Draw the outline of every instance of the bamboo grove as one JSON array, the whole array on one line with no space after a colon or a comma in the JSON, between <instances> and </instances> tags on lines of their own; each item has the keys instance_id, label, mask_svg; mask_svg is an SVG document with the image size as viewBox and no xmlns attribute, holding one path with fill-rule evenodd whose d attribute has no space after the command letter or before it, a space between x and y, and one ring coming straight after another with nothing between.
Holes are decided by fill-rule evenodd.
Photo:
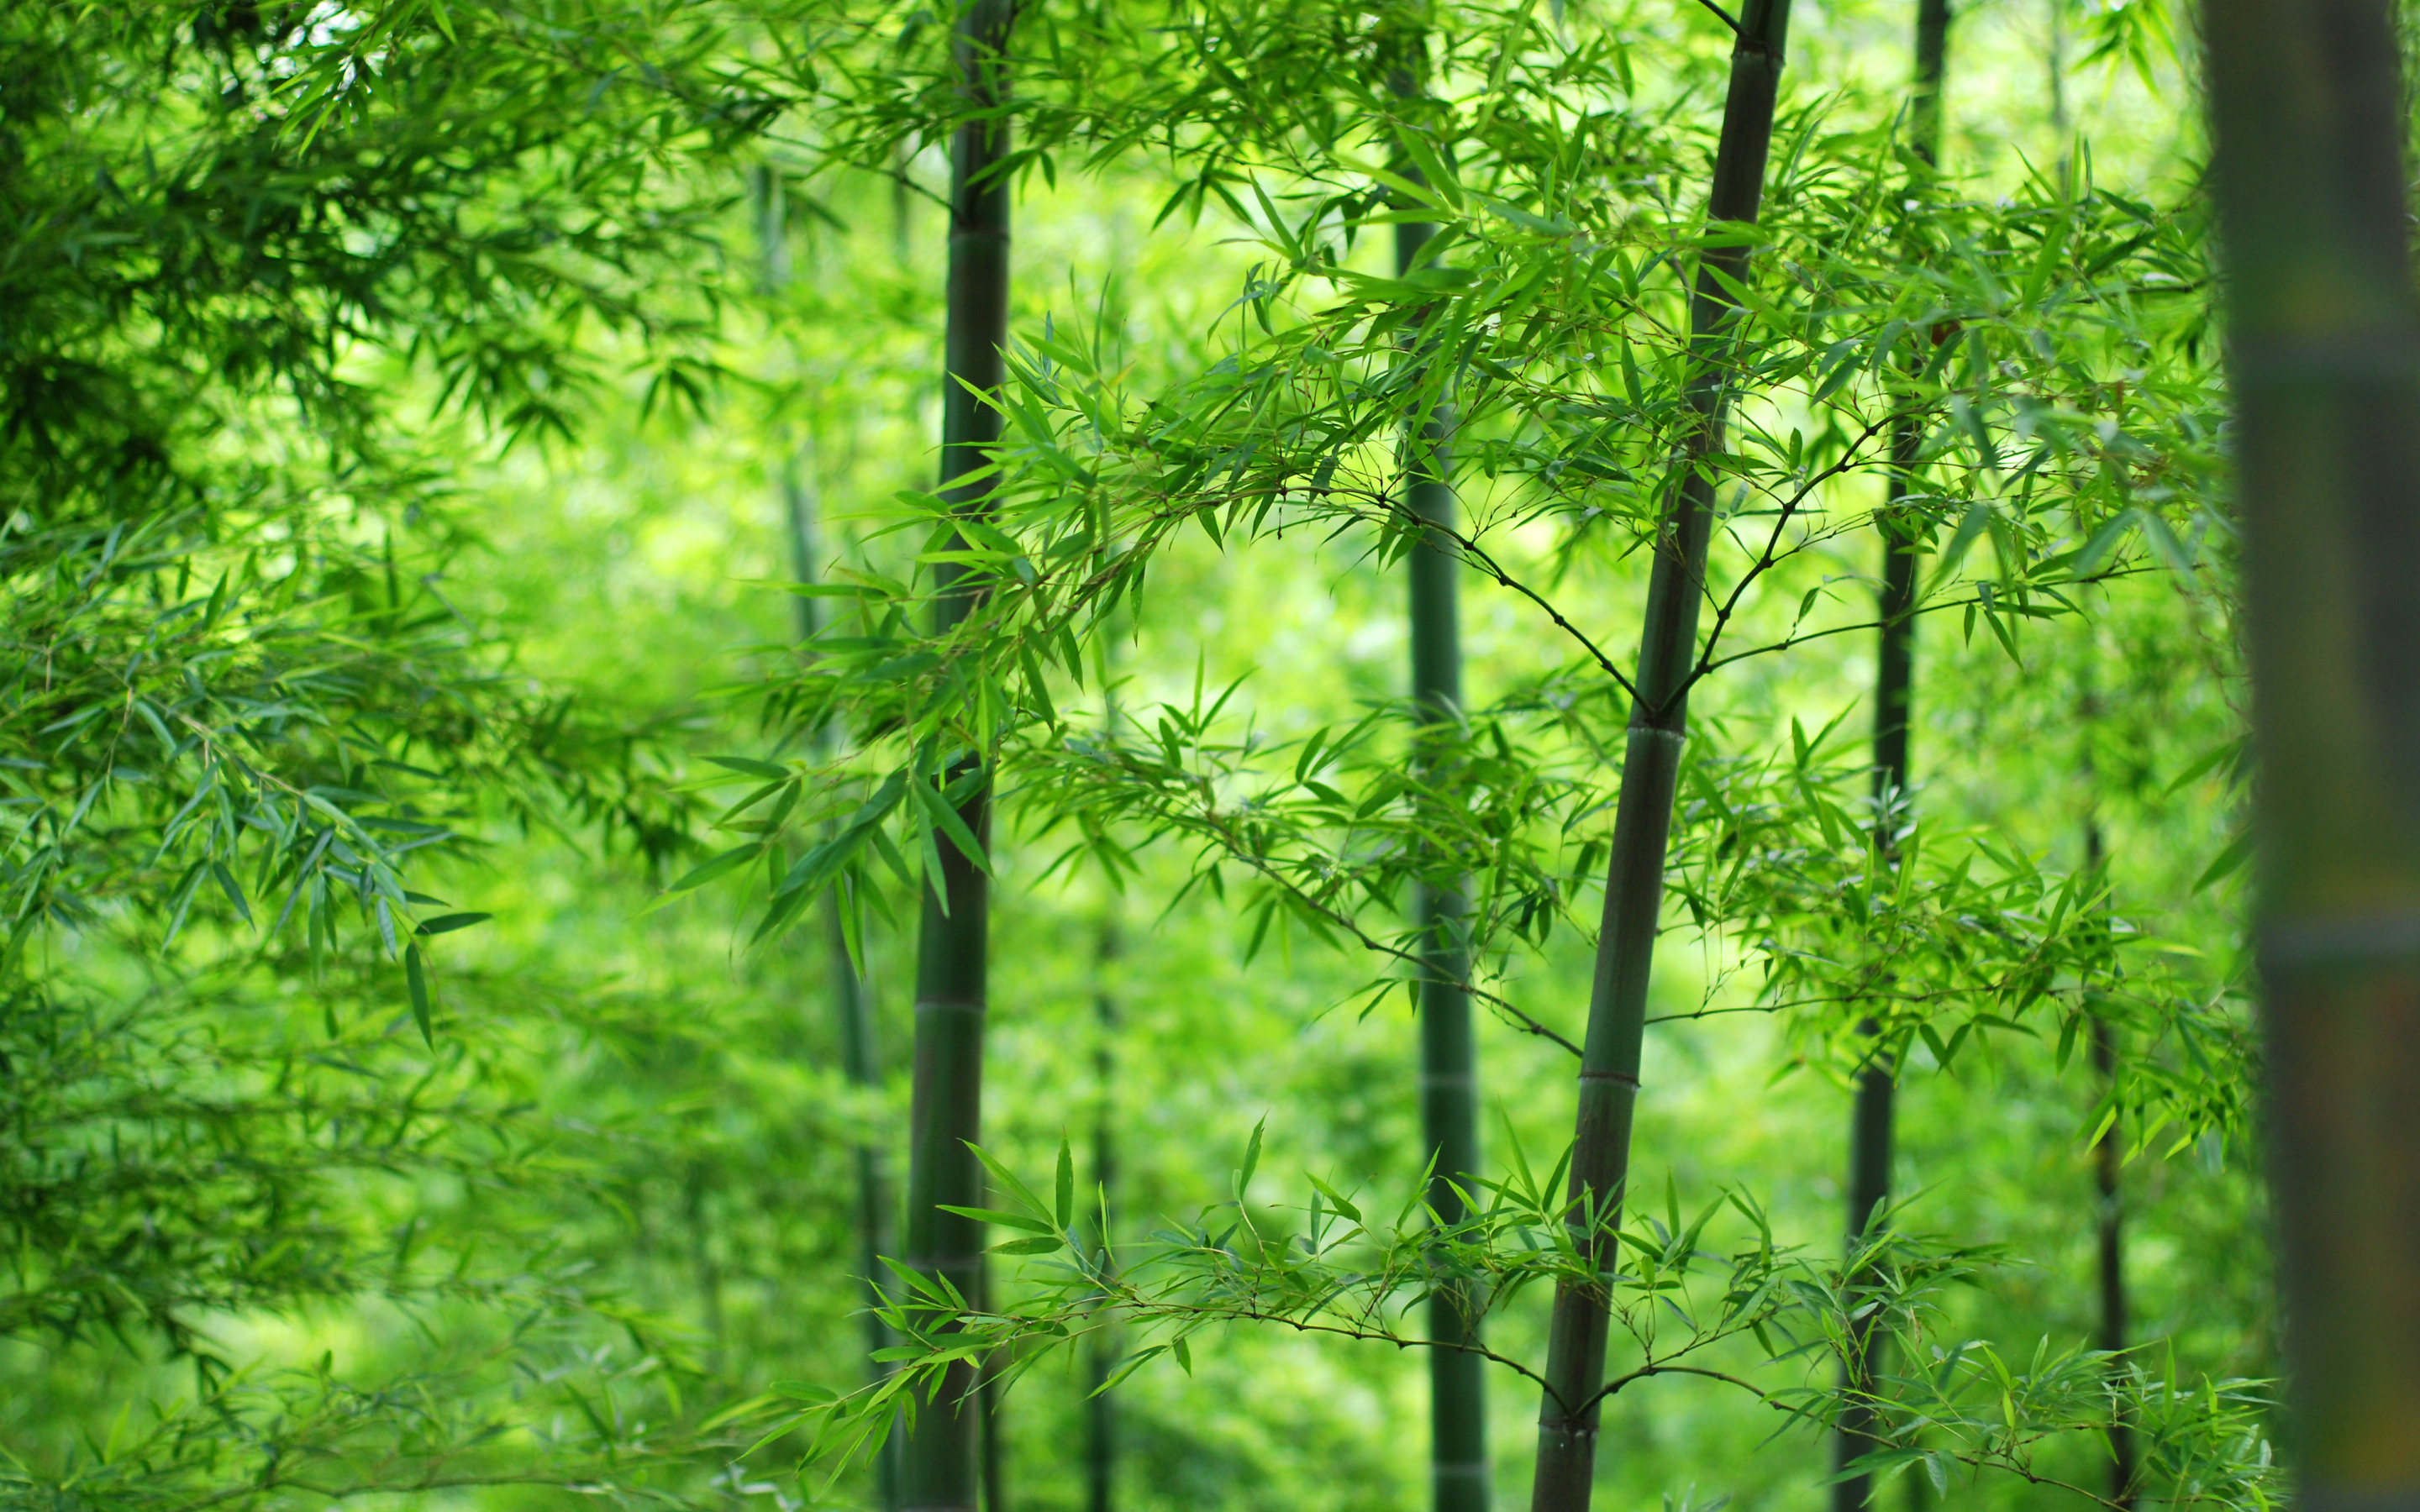
<instances>
[{"instance_id":1,"label":"bamboo grove","mask_svg":"<svg viewBox=\"0 0 2420 1512\"><path fill-rule=\"evenodd\" d=\"M85 1512L390 1505L872 1506L890 1512L1608 1505L2381 1506L2420 1496L2411 1071L2412 654L2402 573L2419 512L2402 17L2367 0L383 0L361 6L144 0L0 16L0 555L9 657L0 986L0 1504Z\"/></svg>"}]
</instances>

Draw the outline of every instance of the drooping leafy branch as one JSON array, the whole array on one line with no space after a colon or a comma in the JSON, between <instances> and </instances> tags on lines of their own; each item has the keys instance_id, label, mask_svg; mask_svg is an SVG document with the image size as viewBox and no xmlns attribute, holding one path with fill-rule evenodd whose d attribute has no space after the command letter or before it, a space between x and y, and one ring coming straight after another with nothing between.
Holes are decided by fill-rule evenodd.
<instances>
[{"instance_id":1,"label":"drooping leafy branch","mask_svg":"<svg viewBox=\"0 0 2420 1512\"><path fill-rule=\"evenodd\" d=\"M2142 1370L2115 1376L2099 1351L2042 1348L2020 1369L1987 1341L1939 1338L1944 1292L1978 1281L2000 1257L1893 1226L1877 1227L1844 1261L1818 1260L1777 1240L1761 1206L1744 1191L1723 1191L1692 1216L1668 1181L1661 1213L1634 1211L1618 1233L1618 1270L1602 1278L1631 1357L1609 1371L1599 1400L1662 1375L1725 1381L1803 1427L1826 1427L1850 1403L1850 1389L1827 1382L1854 1325L1870 1314L1913 1365L1854 1396L1879 1411L1879 1443L1866 1468L1894 1473L1917 1464L1944 1487L1952 1473L2006 1473L2040 1483L2049 1444L2104 1430L2114 1414L2145 1427L2144 1490L2187 1504L2263 1507L2273 1472L2257 1430L2258 1383L2228 1380L2182 1390ZM1016 1305L987 1309L900 1268L903 1294L884 1314L902 1337L892 1378L845 1396L789 1385L751 1405L777 1435L812 1423L807 1466L824 1470L878 1448L896 1415L929 1410L947 1359L1005 1359L1011 1380L1111 1327L1133 1346L1103 1389L1165 1357L1189 1371L1194 1340L1237 1321L1398 1348L1462 1347L1542 1386L1529 1365L1481 1345L1439 1345L1419 1332L1420 1303L1448 1288L1492 1314L1532 1286L1571 1280L1590 1269L1592 1249L1569 1223L1560 1165L1540 1177L1513 1145L1506 1177L1474 1183L1464 1221L1440 1223L1418 1188L1389 1222L1315 1175L1295 1219L1250 1200L1262 1135L1256 1129L1233 1178L1234 1196L1136 1244L1103 1246L1079 1209L1071 1155L1063 1148L1049 1201L993 1157L983 1156L1007 1206L982 1216L1016 1233L994 1253L1029 1257ZM1715 1248L1718 1218L1739 1229L1728 1251Z\"/></svg>"}]
</instances>

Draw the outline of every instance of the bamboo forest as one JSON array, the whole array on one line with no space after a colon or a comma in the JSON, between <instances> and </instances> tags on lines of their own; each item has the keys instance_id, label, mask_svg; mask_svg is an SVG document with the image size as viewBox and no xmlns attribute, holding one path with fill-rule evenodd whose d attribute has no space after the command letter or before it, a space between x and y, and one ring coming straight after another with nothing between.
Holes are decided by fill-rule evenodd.
<instances>
[{"instance_id":1,"label":"bamboo forest","mask_svg":"<svg viewBox=\"0 0 2420 1512\"><path fill-rule=\"evenodd\" d=\"M2339 0L13 0L0 25L0 1512L1420 1512L2420 1509L2420 300L2412 252L2420 8Z\"/></svg>"}]
</instances>

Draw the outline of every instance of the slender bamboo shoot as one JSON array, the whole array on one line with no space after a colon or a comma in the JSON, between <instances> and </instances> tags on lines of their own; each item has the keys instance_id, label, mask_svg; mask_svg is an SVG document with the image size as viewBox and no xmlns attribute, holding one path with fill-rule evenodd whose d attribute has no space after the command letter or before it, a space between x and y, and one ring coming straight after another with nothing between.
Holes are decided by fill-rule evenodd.
<instances>
[{"instance_id":1,"label":"slender bamboo shoot","mask_svg":"<svg viewBox=\"0 0 2420 1512\"><path fill-rule=\"evenodd\" d=\"M1474 1033L1468 996L1464 885L1457 879L1419 886L1415 902L1422 973L1419 994L1422 1119L1428 1160L1434 1165L1428 1201L1440 1222L1451 1225L1467 1216L1463 1196L1479 1171L1478 1095ZM1443 1288L1429 1303L1431 1402L1433 1504L1437 1512L1485 1512L1491 1489L1485 1434L1483 1359L1472 1350L1479 1342L1479 1299L1466 1288ZM1433 777L1449 768L1450 746L1462 717L1457 579L1461 563L1448 543L1430 537L1408 551L1413 697L1422 723L1423 767ZM1444 474L1453 418L1442 402L1418 435L1409 439L1405 493L1409 510L1421 521L1451 529L1455 500ZM1398 270L1410 273L1434 228L1423 223L1397 225Z\"/></svg>"},{"instance_id":2,"label":"slender bamboo shoot","mask_svg":"<svg viewBox=\"0 0 2420 1512\"><path fill-rule=\"evenodd\" d=\"M1891 426L1885 507L1880 519L1884 553L1873 746L1873 799L1886 856L1895 849L1892 837L1911 782L1910 729L1913 712L1919 537L1903 503L1921 454L1922 425L1916 416L1904 416ZM1857 1074L1853 1114L1846 1242L1854 1254L1888 1201L1895 1120L1895 1067L1876 1053ZM1947 0L1918 0L1915 39L1916 79L1909 116L1911 148L1928 169L1938 164L1942 137L1948 13ZM1879 1365L1878 1341L1870 1314L1853 1330L1842 1375L1851 1396L1835 1439L1835 1473L1875 1447L1870 1399ZM1871 1499L1871 1476L1861 1474L1833 1481L1834 1512L1860 1512Z\"/></svg>"},{"instance_id":3,"label":"slender bamboo shoot","mask_svg":"<svg viewBox=\"0 0 2420 1512\"><path fill-rule=\"evenodd\" d=\"M971 859L942 839L939 876L927 879L920 931L907 1263L973 1300L983 1283L984 1226L940 1206L980 1207L985 1200L983 1173L970 1147L979 1140L986 987L987 878ZM1013 11L1007 0L974 0L959 15L954 38L959 86L979 116L954 132L951 188L941 498L959 509L976 508L988 485L953 482L983 466L999 436L999 413L975 395L996 392L1003 379L1009 288L1010 183L1000 170L1010 147L1006 119L987 113L1006 99L1006 47ZM902 1504L907 1512L976 1512L981 1477L977 1368L963 1361L947 1371L933 1399L920 1410L901 1457ZM935 631L945 634L970 612L975 599L954 563L936 568ZM985 780L964 798L958 814L981 845L989 843L989 786ZM979 754L952 757L947 774L953 780L977 768Z\"/></svg>"},{"instance_id":4,"label":"slender bamboo shoot","mask_svg":"<svg viewBox=\"0 0 2420 1512\"><path fill-rule=\"evenodd\" d=\"M1669 512L1655 545L1629 733L1620 789L1582 1066L1570 1176L1571 1223L1603 1275L1618 1262L1611 1232L1624 1196L1652 956L1663 903L1665 859L1685 733L1687 696L1713 522L1714 481L1697 460L1720 450L1728 404L1727 352L1737 310L1722 284L1746 278L1747 247L1713 246L1702 255L1690 304L1690 343L1695 364L1688 393L1696 418ZM1559 1286L1552 1315L1532 1494L1532 1512L1584 1512L1590 1504L1611 1302L1602 1285ZM1787 33L1789 0L1751 0L1742 10L1707 213L1714 222L1753 223L1760 208Z\"/></svg>"}]
</instances>

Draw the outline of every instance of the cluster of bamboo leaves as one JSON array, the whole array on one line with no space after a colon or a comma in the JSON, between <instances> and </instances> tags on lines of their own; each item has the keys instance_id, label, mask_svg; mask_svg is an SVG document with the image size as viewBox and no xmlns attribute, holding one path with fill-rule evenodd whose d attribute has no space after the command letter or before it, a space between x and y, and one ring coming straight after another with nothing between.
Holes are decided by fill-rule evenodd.
<instances>
[{"instance_id":1,"label":"cluster of bamboo leaves","mask_svg":"<svg viewBox=\"0 0 2420 1512\"><path fill-rule=\"evenodd\" d=\"M2005 1254L1880 1222L1838 1259L1776 1242L1765 1211L1745 1190L1725 1189L1691 1216L1668 1179L1660 1213L1641 1206L1619 1221L1618 1270L1597 1277L1590 1235L1616 1225L1614 1214L1572 1213L1559 1164L1541 1177L1512 1140L1507 1176L1471 1182L1465 1219L1447 1223L1427 1204L1424 1180L1389 1221L1314 1175L1300 1208L1258 1209L1246 1193L1262 1153L1257 1128L1233 1176L1234 1196L1134 1242L1102 1243L1100 1214L1080 1211L1071 1153L1063 1146L1049 1202L987 1153L983 1159L1008 1208L967 1211L1016 1234L994 1250L1029 1257L1019 1304L997 1312L970 1302L946 1281L894 1264L895 1294L881 1314L899 1338L892 1375L846 1396L796 1381L775 1385L777 1434L802 1421L815 1425L807 1458L835 1474L936 1404L944 1371L954 1361L990 1362L1010 1381L1113 1328L1125 1353L1102 1391L1161 1357L1191 1370L1190 1337L1242 1322L1399 1348L1430 1348L1419 1306L1438 1292L1465 1297L1488 1313L1537 1284L1578 1280L1605 1285L1630 1357L1609 1369L1600 1398L1662 1375L1721 1381L1789 1421L1830 1426L1853 1396L1824 1381L1855 1328L1874 1329L1902 1364L1853 1398L1884 1413L1885 1444L1863 1463L1887 1474L1918 1468L1944 1492L1954 1471L1982 1469L2055 1486L2039 1468L2048 1446L2067 1439L2097 1440L2115 1415L2136 1427L2150 1472L2177 1504L2261 1505L2271 1469L2259 1382L2227 1379L2183 1386L2144 1365L2079 1347L2054 1350L2047 1338L2020 1364L1989 1342L1944 1335L1944 1293L1984 1282ZM1473 1344L1489 1362L1545 1387L1522 1360ZM1762 1380L1734 1363L1748 1344L1768 1368Z\"/></svg>"},{"instance_id":2,"label":"cluster of bamboo leaves","mask_svg":"<svg viewBox=\"0 0 2420 1512\"><path fill-rule=\"evenodd\" d=\"M118 1412L116 1428L53 1465L0 1462L8 1499L89 1508L258 1504L497 1482L640 1489L695 1443L659 1446L680 1407L655 1322L596 1294L565 1262L490 1263L425 1226L416 1192L520 1190L580 1180L532 1109L494 986L440 970L440 938L489 917L418 889L430 867L476 856L491 825L541 828L660 860L687 848L690 805L668 780L685 722L574 700L515 672L509 647L448 582L480 532L453 496L450 452L570 433L601 391L636 376L655 402L702 400L710 376L719 221L737 196L718 165L764 129L774 104L736 91L716 63L772 10L689 15L591 6L142 4L11 8L0 21L0 901L8 921L0 972L0 1335L60 1350L100 1343L192 1366L196 1394ZM340 1302L431 1317L471 1304L517 1319L497 1344L380 1381L318 1370L253 1372L227 1356L213 1321Z\"/></svg>"}]
</instances>

